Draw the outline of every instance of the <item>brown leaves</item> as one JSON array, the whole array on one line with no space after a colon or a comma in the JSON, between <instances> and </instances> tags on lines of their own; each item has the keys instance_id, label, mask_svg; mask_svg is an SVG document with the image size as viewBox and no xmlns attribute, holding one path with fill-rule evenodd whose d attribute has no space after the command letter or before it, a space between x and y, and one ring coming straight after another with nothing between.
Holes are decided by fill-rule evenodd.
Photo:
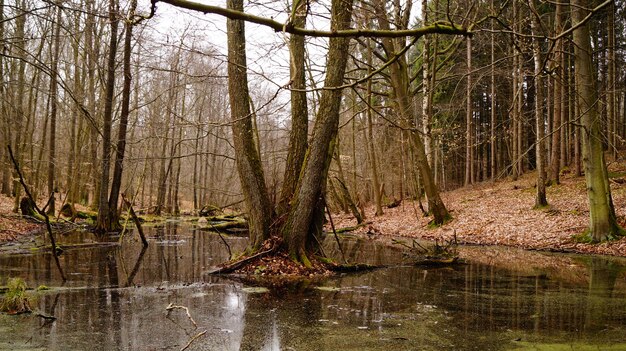
<instances>
[{"instance_id":1,"label":"brown leaves","mask_svg":"<svg viewBox=\"0 0 626 351\"><path fill-rule=\"evenodd\" d=\"M0 194L0 243L19 239L19 237L37 230L41 230L44 228L42 224L35 223L16 214L12 214L13 203L13 199Z\"/></svg>"},{"instance_id":2,"label":"brown leaves","mask_svg":"<svg viewBox=\"0 0 626 351\"><path fill-rule=\"evenodd\" d=\"M429 218L421 217L417 203L405 200L399 207L386 209L384 216L374 217L372 207L366 209L367 215L374 222L367 227L356 229L355 233L379 235L402 236L432 240L450 240L456 230L459 242L472 244L513 246L531 249L553 250L626 256L626 238L596 245L576 243L571 237L585 231L588 225L589 217L584 178L568 176L564 177L561 184L547 187L547 195L550 208L539 210L533 209L535 193L535 175L528 174L516 181L488 182L443 193L442 198L454 219L443 226L432 229L428 227ZM626 220L626 185L612 183L613 199L618 217L623 225ZM354 225L354 220L347 215L339 214L333 216L336 228L340 228Z\"/></svg>"}]
</instances>

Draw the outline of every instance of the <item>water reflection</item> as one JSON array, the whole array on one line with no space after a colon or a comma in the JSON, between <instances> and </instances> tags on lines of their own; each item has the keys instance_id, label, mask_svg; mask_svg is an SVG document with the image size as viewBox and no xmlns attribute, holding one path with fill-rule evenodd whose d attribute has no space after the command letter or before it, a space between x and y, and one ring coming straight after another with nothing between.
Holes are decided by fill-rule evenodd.
<instances>
[{"instance_id":1,"label":"water reflection","mask_svg":"<svg viewBox=\"0 0 626 351\"><path fill-rule=\"evenodd\" d=\"M221 239L216 235L170 223L147 230L151 246L143 249L137 237L126 236L121 246L108 246L66 251L60 258L70 280L63 286L49 254L0 256L0 277L21 276L32 286L44 285L60 287L40 295L39 309L58 318L53 323L34 317L0 315L0 349L103 350L137 350L180 349L203 330L208 332L195 340L188 350L362 350L403 349L436 350L503 350L532 347L546 343L558 344L626 347L626 280L622 261L595 257L577 258L557 269L525 269L522 261L513 267L472 263L452 268L395 267L362 274L343 275L328 280L320 287L304 282L288 288L272 289L267 293L245 293L243 284L206 274L210 267L227 259L228 253ZM341 243L353 260L375 263L402 263L399 250L385 248L365 240ZM227 241L235 253L245 248L245 240L231 236ZM90 241L89 233L61 238L64 243ZM188 307L197 329L183 310L165 311L169 303ZM334 243L328 242L326 253L340 254ZM551 257L536 253L541 260L563 260L562 256Z\"/></svg>"}]
</instances>

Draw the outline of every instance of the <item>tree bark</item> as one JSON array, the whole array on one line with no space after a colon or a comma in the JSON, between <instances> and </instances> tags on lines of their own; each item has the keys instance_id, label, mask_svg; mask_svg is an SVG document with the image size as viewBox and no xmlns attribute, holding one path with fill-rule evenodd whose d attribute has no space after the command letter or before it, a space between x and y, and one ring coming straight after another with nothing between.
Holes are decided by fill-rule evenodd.
<instances>
[{"instance_id":1,"label":"tree bark","mask_svg":"<svg viewBox=\"0 0 626 351\"><path fill-rule=\"evenodd\" d=\"M287 221L281 230L290 255L293 259L306 265L310 264L306 252L307 240L312 238L309 229L313 226L314 211L323 195L322 190L327 180L328 170L333 152L334 142L338 129L342 90L335 89L322 92L318 111L311 141L304 163L301 177L294 196ZM342 38L330 38L324 87L337 87L342 85L348 58L348 39ZM352 13L352 0L332 0L331 7L331 30L341 30L349 27Z\"/></svg>"},{"instance_id":2,"label":"tree bark","mask_svg":"<svg viewBox=\"0 0 626 351\"><path fill-rule=\"evenodd\" d=\"M423 36L423 58L422 69L423 73L422 88L422 125L424 148L429 165L433 165L433 151L431 130L432 124L431 78L432 71L430 61L430 41L428 36ZM425 27L429 20L428 17L428 0L422 0L422 23Z\"/></svg>"},{"instance_id":3,"label":"tree bark","mask_svg":"<svg viewBox=\"0 0 626 351\"><path fill-rule=\"evenodd\" d=\"M291 93L291 127L289 145L287 159L277 211L279 215L288 212L289 204L295 192L308 145L308 110L306 92L303 90L306 89L305 70L304 64L305 60L305 39L303 36L292 34L289 41L290 55ZM304 28L306 23L307 5L306 1L294 1L293 16L292 20L293 25Z\"/></svg>"},{"instance_id":4,"label":"tree bark","mask_svg":"<svg viewBox=\"0 0 626 351\"><path fill-rule=\"evenodd\" d=\"M56 21L54 25L54 34L53 55L51 67L50 92L51 109L50 112L50 129L48 170L47 179L47 195L49 198L49 205L47 209L47 214L54 216L55 210L55 177L56 155L56 132L58 104L58 63L60 56L60 37L61 19L62 7L57 6Z\"/></svg>"},{"instance_id":5,"label":"tree bark","mask_svg":"<svg viewBox=\"0 0 626 351\"><path fill-rule=\"evenodd\" d=\"M564 128L563 117L563 105L564 95L563 82L564 70L561 65L563 52L563 40L558 38L554 50L555 54L553 67L554 95L554 108L553 119L551 156L550 173L549 180L559 184L560 182L560 172L562 160L561 157L561 132ZM555 14L555 34L557 35L563 31L563 5L557 2Z\"/></svg>"},{"instance_id":6,"label":"tree bark","mask_svg":"<svg viewBox=\"0 0 626 351\"><path fill-rule=\"evenodd\" d=\"M366 113L367 123L367 142L369 150L371 163L370 166L372 177L372 181L375 204L375 216L379 216L383 215L382 202L382 193L380 187L380 182L378 172L378 162L374 140L372 116L373 103L374 105L372 90L372 81L370 78L367 83L367 102L368 104ZM369 76L371 74L372 60L372 44L370 40L368 40L367 52L368 74Z\"/></svg>"},{"instance_id":7,"label":"tree bark","mask_svg":"<svg viewBox=\"0 0 626 351\"><path fill-rule=\"evenodd\" d=\"M237 168L243 192L248 215L250 244L251 249L256 250L269 236L269 227L272 216L272 211L266 186L260 156L254 142L255 136L252 124L252 116L250 106L250 98L248 88L244 21L240 20L227 19L228 63L228 86L231 111L232 129ZM227 0L228 9L243 11L243 0Z\"/></svg>"},{"instance_id":8,"label":"tree bark","mask_svg":"<svg viewBox=\"0 0 626 351\"><path fill-rule=\"evenodd\" d=\"M466 152L465 175L464 186L474 183L474 167L473 124L472 97L472 73L471 75L472 67L472 55L471 57L472 47L471 38L467 37L466 40L467 80L466 93Z\"/></svg>"},{"instance_id":9,"label":"tree bark","mask_svg":"<svg viewBox=\"0 0 626 351\"><path fill-rule=\"evenodd\" d=\"M542 65L541 48L538 36L539 25L537 17L535 15L535 11L531 11L531 24L533 36L532 45L533 49L534 69L535 105L536 153L536 158L537 180L536 189L535 208L539 208L547 206L546 189L545 185L546 181L545 164L545 149L544 145L545 133L545 121L543 103L543 78ZM529 5L534 9L534 0L530 0Z\"/></svg>"},{"instance_id":10,"label":"tree bark","mask_svg":"<svg viewBox=\"0 0 626 351\"><path fill-rule=\"evenodd\" d=\"M496 85L495 62L495 32L492 32L491 36L490 55L491 66L490 99L491 104L490 107L490 175L492 181L496 179L496 168L497 170L496 156L497 152L496 147L497 143L496 134ZM494 10L494 1L491 0L490 5L490 9L493 14ZM491 29L494 30L494 18L491 21Z\"/></svg>"},{"instance_id":11,"label":"tree bark","mask_svg":"<svg viewBox=\"0 0 626 351\"><path fill-rule=\"evenodd\" d=\"M115 58L117 50L117 43L118 21L117 12L118 8L116 0L110 0L109 7L109 16L111 31L110 35L109 52L107 62L107 71L102 133L103 137L100 189L99 196L98 216L96 230L101 233L105 233L110 231L115 228L110 215L108 200L111 147L111 132L113 112L113 103L115 84Z\"/></svg>"},{"instance_id":12,"label":"tree bark","mask_svg":"<svg viewBox=\"0 0 626 351\"><path fill-rule=\"evenodd\" d=\"M394 63L390 67L390 74L391 82L395 97L395 102L401 117L401 123L405 125L411 132L410 141L415 151L415 157L417 165L428 201L429 211L433 216L433 223L438 224L442 224L451 217L450 216L441 198L429 163L427 157L423 140L416 128L415 121L416 111L409 95L409 80L406 60L406 56L402 56ZM376 3L375 8L379 24L382 29L390 29L384 4L384 2L380 1ZM388 58L402 49L396 48L395 43L391 40L386 38L382 40L383 46Z\"/></svg>"},{"instance_id":13,"label":"tree bark","mask_svg":"<svg viewBox=\"0 0 626 351\"><path fill-rule=\"evenodd\" d=\"M133 25L132 20L137 4L137 0L131 0L128 17L125 23L125 32L123 52L123 71L122 104L119 124L118 128L117 145L115 152L115 158L114 169L108 203L111 226L111 230L118 229L119 221L118 203L122 180L126 143L128 122L130 111L130 101L132 76L131 72L132 36L132 31Z\"/></svg>"},{"instance_id":14,"label":"tree bark","mask_svg":"<svg viewBox=\"0 0 626 351\"><path fill-rule=\"evenodd\" d=\"M593 71L592 54L589 29L587 24L577 26L573 33L575 60L576 82L578 101L578 111L581 115L583 154L583 163L589 203L590 221L588 234L591 241L596 242L612 239L624 232L618 225L612 200L602 142L600 117L597 108L596 76ZM575 25L583 20L588 12L587 8L589 4L584 0L572 0L572 21Z\"/></svg>"}]
</instances>

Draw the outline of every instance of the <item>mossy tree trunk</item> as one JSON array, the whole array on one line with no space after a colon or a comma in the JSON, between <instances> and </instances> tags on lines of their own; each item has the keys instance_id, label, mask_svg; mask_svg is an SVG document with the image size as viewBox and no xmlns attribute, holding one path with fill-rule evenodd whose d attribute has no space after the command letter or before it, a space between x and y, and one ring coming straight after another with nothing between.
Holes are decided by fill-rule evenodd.
<instances>
[{"instance_id":1,"label":"mossy tree trunk","mask_svg":"<svg viewBox=\"0 0 626 351\"><path fill-rule=\"evenodd\" d=\"M271 222L272 210L264 178L263 170L259 154L255 144L255 140L250 103L246 68L245 33L245 22L240 20L227 19L228 66L228 84L232 124L233 139L235 151L237 167L248 213L250 243L251 249L258 249L264 240L269 237L269 226ZM227 0L227 8L243 12L243 0Z\"/></svg>"},{"instance_id":2,"label":"mossy tree trunk","mask_svg":"<svg viewBox=\"0 0 626 351\"><path fill-rule=\"evenodd\" d=\"M278 214L286 213L289 207L290 202L296 189L298 180L308 145L308 112L306 92L303 90L306 88L305 73L305 40L304 36L296 35L291 35L289 43L290 55L291 93L291 127L287 161L285 168L284 178L277 210ZM301 0L294 2L293 15L293 25L305 28L306 20L307 2Z\"/></svg>"},{"instance_id":3,"label":"mossy tree trunk","mask_svg":"<svg viewBox=\"0 0 626 351\"><path fill-rule=\"evenodd\" d=\"M328 169L333 153L334 142L338 129L342 90L338 89L323 90L321 98L311 141L304 163L299 183L296 190L288 216L287 221L282 229L282 234L290 255L293 259L305 264L309 263L306 252L307 240L313 238L308 234L315 218L321 220L322 216L314 216L315 209L319 203L323 188L327 181ZM342 85L348 58L348 38L330 38L324 87L337 87ZM349 28L351 22L352 6L352 0L332 0L331 11L331 29L336 30Z\"/></svg>"},{"instance_id":4,"label":"mossy tree trunk","mask_svg":"<svg viewBox=\"0 0 626 351\"><path fill-rule=\"evenodd\" d=\"M623 232L617 222L612 200L602 142L601 127L601 117L598 111L598 102L596 86L597 76L593 73L592 53L589 29L586 24L575 27L574 33L576 88L578 99L578 110L582 126L581 134L583 147L582 152L582 158L589 202L590 215L589 236L593 242L597 242L611 239ZM588 13L588 3L584 0L572 0L572 15L573 23L581 23Z\"/></svg>"}]
</instances>

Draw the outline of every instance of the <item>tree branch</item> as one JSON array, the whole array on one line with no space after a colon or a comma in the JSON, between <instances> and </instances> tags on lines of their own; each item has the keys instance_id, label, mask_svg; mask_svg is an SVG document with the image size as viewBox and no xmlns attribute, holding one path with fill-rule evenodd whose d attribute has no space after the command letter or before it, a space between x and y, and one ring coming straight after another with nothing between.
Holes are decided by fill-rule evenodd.
<instances>
[{"instance_id":1,"label":"tree branch","mask_svg":"<svg viewBox=\"0 0 626 351\"><path fill-rule=\"evenodd\" d=\"M426 26L412 29L396 30L352 29L340 30L333 30L329 31L308 29L294 26L291 22L281 23L272 19L254 15L239 11L228 9L222 7L198 3L186 0L157 0L177 7L200 12L207 14L217 14L232 19L245 21L258 24L272 28L277 32L285 32L298 35L314 37L384 37L392 38L403 37L420 37L424 35L433 33L459 35L471 36L473 33L466 29L447 22L436 22Z\"/></svg>"}]
</instances>

